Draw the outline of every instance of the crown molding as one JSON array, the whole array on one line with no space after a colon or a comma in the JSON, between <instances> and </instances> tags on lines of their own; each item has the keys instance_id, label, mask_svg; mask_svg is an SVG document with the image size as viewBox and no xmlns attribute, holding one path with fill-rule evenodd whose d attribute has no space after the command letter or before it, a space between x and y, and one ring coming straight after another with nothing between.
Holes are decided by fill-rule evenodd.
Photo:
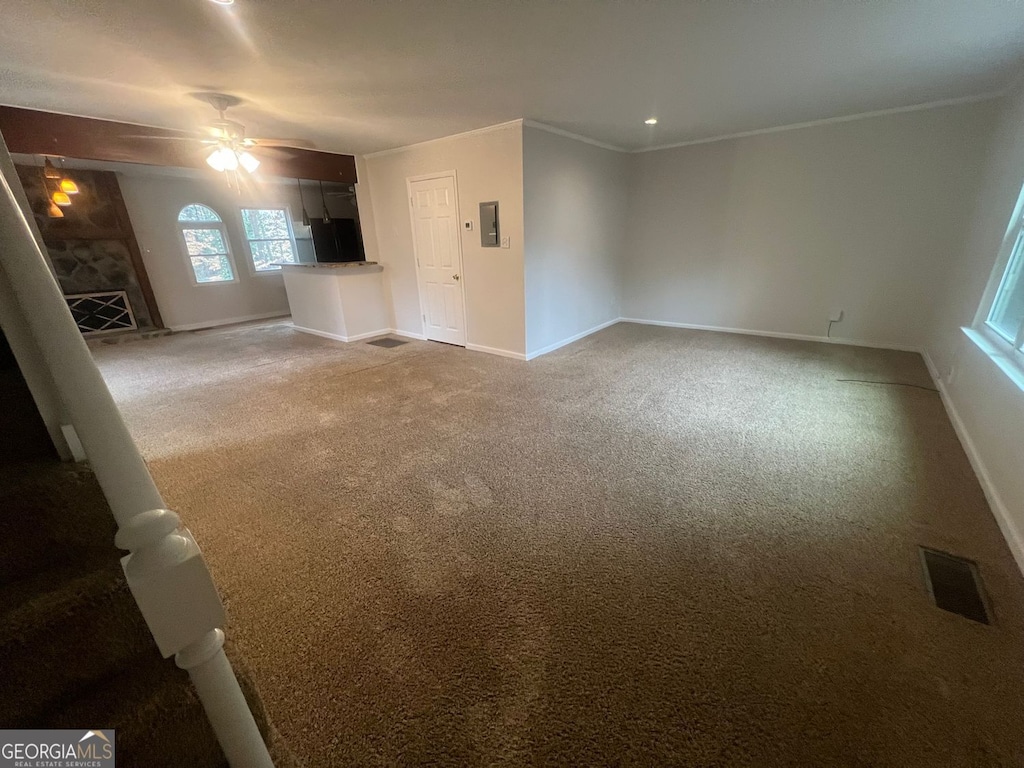
<instances>
[{"instance_id":1,"label":"crown molding","mask_svg":"<svg viewBox=\"0 0 1024 768\"><path fill-rule=\"evenodd\" d=\"M423 141L397 147L380 150L362 155L366 159L385 156L452 140L504 130L516 126L521 126L524 121L520 118L509 121Z\"/></svg>"},{"instance_id":2,"label":"crown molding","mask_svg":"<svg viewBox=\"0 0 1024 768\"><path fill-rule=\"evenodd\" d=\"M607 150L623 153L628 153L631 151L621 147L596 140L583 135L574 133L531 119L523 119L523 125L529 127L535 128L552 134L571 139Z\"/></svg>"},{"instance_id":3,"label":"crown molding","mask_svg":"<svg viewBox=\"0 0 1024 768\"><path fill-rule=\"evenodd\" d=\"M630 150L634 154L638 154L711 143L799 129L809 128L905 113L960 105L990 100L1003 97L1010 91L1005 88L1001 90L968 96L929 102L913 105L859 113L748 131Z\"/></svg>"}]
</instances>

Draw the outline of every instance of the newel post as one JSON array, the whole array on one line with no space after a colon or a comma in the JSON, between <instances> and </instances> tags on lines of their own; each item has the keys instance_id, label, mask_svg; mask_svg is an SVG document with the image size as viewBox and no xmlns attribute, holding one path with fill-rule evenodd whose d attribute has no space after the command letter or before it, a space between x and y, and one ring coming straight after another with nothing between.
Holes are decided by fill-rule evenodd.
<instances>
[{"instance_id":1,"label":"newel post","mask_svg":"<svg viewBox=\"0 0 1024 768\"><path fill-rule=\"evenodd\" d=\"M239 768L274 768L254 719L223 650L225 613L214 583L196 542L175 513L165 509L155 509L137 515L119 529L115 539L117 547L131 552L122 559L122 566L130 589L164 658L174 656L178 666L188 671L219 742L231 766Z\"/></svg>"}]
</instances>

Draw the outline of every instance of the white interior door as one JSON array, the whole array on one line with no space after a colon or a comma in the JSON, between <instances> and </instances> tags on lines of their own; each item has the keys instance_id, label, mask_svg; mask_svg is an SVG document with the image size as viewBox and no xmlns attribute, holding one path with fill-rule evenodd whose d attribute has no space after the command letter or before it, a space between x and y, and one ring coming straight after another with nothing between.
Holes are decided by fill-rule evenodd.
<instances>
[{"instance_id":1,"label":"white interior door","mask_svg":"<svg viewBox=\"0 0 1024 768\"><path fill-rule=\"evenodd\" d=\"M428 339L465 346L466 342L464 298L461 280L462 261L455 181L454 176L442 176L437 178L409 181L414 245L423 308L425 332Z\"/></svg>"}]
</instances>

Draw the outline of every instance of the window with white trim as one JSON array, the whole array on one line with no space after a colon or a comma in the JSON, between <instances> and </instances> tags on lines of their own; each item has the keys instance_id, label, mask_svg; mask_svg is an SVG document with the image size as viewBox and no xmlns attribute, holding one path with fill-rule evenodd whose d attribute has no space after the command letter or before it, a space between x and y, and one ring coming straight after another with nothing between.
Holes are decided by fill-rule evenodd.
<instances>
[{"instance_id":1,"label":"window with white trim","mask_svg":"<svg viewBox=\"0 0 1024 768\"><path fill-rule=\"evenodd\" d=\"M178 216L178 224L186 254L189 260L195 280L199 284L230 282L236 280L230 254L227 233L222 219L213 209L203 204L193 203L182 208Z\"/></svg>"},{"instance_id":2,"label":"window with white trim","mask_svg":"<svg viewBox=\"0 0 1024 768\"><path fill-rule=\"evenodd\" d=\"M995 295L986 323L996 334L1006 341L1016 350L1020 351L1024 345L1024 214L1018 205L1017 218L1008 233L1005 243L1012 243L1006 269Z\"/></svg>"},{"instance_id":3,"label":"window with white trim","mask_svg":"<svg viewBox=\"0 0 1024 768\"><path fill-rule=\"evenodd\" d=\"M248 243L252 265L256 272L266 272L279 271L282 263L293 264L298 262L297 254L288 213L284 208L243 208L241 212L244 232Z\"/></svg>"}]
</instances>

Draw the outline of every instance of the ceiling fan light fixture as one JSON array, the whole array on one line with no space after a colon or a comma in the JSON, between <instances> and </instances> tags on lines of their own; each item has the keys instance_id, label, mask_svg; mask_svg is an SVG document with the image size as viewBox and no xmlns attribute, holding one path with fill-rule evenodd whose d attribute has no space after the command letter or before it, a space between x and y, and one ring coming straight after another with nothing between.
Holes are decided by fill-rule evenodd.
<instances>
[{"instance_id":1,"label":"ceiling fan light fixture","mask_svg":"<svg viewBox=\"0 0 1024 768\"><path fill-rule=\"evenodd\" d=\"M239 158L233 150L227 147L221 146L212 151L206 160L211 167L220 172L237 170L239 163Z\"/></svg>"},{"instance_id":2,"label":"ceiling fan light fixture","mask_svg":"<svg viewBox=\"0 0 1024 768\"><path fill-rule=\"evenodd\" d=\"M216 148L207 156L206 161L210 167L219 172L222 172L226 169L221 156L221 152L220 148Z\"/></svg>"},{"instance_id":3,"label":"ceiling fan light fixture","mask_svg":"<svg viewBox=\"0 0 1024 768\"><path fill-rule=\"evenodd\" d=\"M63 178L59 184L61 191L69 195L74 195L79 194L79 189L76 183L72 180L68 178Z\"/></svg>"},{"instance_id":4,"label":"ceiling fan light fixture","mask_svg":"<svg viewBox=\"0 0 1024 768\"><path fill-rule=\"evenodd\" d=\"M249 174L255 172L260 165L260 161L248 151L244 151L238 154L238 161Z\"/></svg>"},{"instance_id":5,"label":"ceiling fan light fixture","mask_svg":"<svg viewBox=\"0 0 1024 768\"><path fill-rule=\"evenodd\" d=\"M60 190L53 192L51 199L52 203L58 206L63 207L71 206L72 202L68 194Z\"/></svg>"}]
</instances>

